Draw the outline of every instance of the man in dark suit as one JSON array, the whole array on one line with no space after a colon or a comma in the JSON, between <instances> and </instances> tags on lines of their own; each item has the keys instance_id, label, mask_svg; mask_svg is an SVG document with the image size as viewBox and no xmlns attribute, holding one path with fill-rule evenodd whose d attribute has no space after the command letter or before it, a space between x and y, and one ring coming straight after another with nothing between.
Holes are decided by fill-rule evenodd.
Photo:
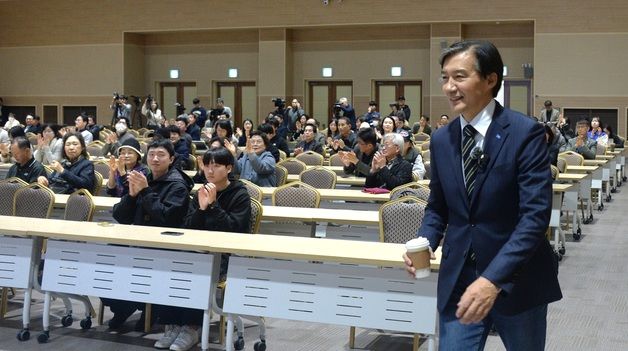
<instances>
[{"instance_id":1,"label":"man in dark suit","mask_svg":"<svg viewBox=\"0 0 628 351\"><path fill-rule=\"evenodd\" d=\"M557 276L557 263L545 235L550 219L552 182L543 126L521 114L504 108L494 100L503 79L503 63L496 47L487 41L465 41L456 43L444 51L440 61L442 69L442 89L458 118L433 133L430 141L432 178L430 184L431 193L422 226L417 234L428 239L432 250L437 250L446 229L443 243L437 295L440 329L440 350L474 350L483 349L490 328L493 323L508 350L543 350L545 344L547 304L562 298ZM408 271L414 273L410 260L404 255Z\"/></svg>"}]
</instances>

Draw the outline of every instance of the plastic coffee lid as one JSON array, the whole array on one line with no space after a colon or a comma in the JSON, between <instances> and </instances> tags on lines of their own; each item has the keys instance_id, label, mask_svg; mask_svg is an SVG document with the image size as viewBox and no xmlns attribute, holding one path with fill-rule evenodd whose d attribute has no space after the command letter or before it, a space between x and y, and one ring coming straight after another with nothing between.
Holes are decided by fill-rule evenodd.
<instances>
[{"instance_id":1,"label":"plastic coffee lid","mask_svg":"<svg viewBox=\"0 0 628 351\"><path fill-rule=\"evenodd\" d=\"M426 238L422 237L418 237L409 241L405 244L408 251L426 248L429 247L429 242Z\"/></svg>"}]
</instances>

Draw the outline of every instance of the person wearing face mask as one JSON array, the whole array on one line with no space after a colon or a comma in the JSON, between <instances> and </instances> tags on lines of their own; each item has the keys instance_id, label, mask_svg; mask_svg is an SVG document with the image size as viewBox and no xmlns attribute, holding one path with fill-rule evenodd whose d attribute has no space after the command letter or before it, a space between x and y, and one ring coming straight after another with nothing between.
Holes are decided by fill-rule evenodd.
<instances>
[{"instance_id":1,"label":"person wearing face mask","mask_svg":"<svg viewBox=\"0 0 628 351\"><path fill-rule=\"evenodd\" d=\"M4 129L7 131L14 127L19 126L20 126L20 122L16 119L14 114L13 113L9 113L8 115L8 119L4 126Z\"/></svg>"},{"instance_id":2,"label":"person wearing face mask","mask_svg":"<svg viewBox=\"0 0 628 351\"><path fill-rule=\"evenodd\" d=\"M102 153L104 157L110 154L118 158L118 153L120 146L124 144L127 141L131 139L135 140L135 136L127 132L128 130L129 120L124 117L120 117L115 125L116 133L112 133L107 136L106 144L102 148Z\"/></svg>"}]
</instances>

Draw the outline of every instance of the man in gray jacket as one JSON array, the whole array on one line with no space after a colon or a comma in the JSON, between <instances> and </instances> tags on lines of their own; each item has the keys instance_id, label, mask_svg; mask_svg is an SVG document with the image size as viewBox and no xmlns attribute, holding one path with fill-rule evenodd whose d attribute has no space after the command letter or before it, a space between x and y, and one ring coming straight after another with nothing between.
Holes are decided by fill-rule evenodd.
<instances>
[{"instance_id":1,"label":"man in gray jacket","mask_svg":"<svg viewBox=\"0 0 628 351\"><path fill-rule=\"evenodd\" d=\"M568 140L567 143L560 148L560 152L568 151L572 151L576 152L580 154L586 159L595 159L597 148L597 141L587 138L587 132L589 128L589 121L585 120L579 120L576 125L577 132L577 136Z\"/></svg>"}]
</instances>

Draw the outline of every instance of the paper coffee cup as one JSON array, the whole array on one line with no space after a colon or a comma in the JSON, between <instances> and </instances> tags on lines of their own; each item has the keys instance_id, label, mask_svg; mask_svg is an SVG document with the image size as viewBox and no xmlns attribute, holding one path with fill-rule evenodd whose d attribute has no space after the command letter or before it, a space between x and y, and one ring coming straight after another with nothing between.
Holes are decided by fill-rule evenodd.
<instances>
[{"instance_id":1,"label":"paper coffee cup","mask_svg":"<svg viewBox=\"0 0 628 351\"><path fill-rule=\"evenodd\" d=\"M416 270L415 274L415 278L424 278L430 276L430 259L429 242L426 238L422 237L418 237L407 242L406 244L407 256L412 260L412 265Z\"/></svg>"}]
</instances>

